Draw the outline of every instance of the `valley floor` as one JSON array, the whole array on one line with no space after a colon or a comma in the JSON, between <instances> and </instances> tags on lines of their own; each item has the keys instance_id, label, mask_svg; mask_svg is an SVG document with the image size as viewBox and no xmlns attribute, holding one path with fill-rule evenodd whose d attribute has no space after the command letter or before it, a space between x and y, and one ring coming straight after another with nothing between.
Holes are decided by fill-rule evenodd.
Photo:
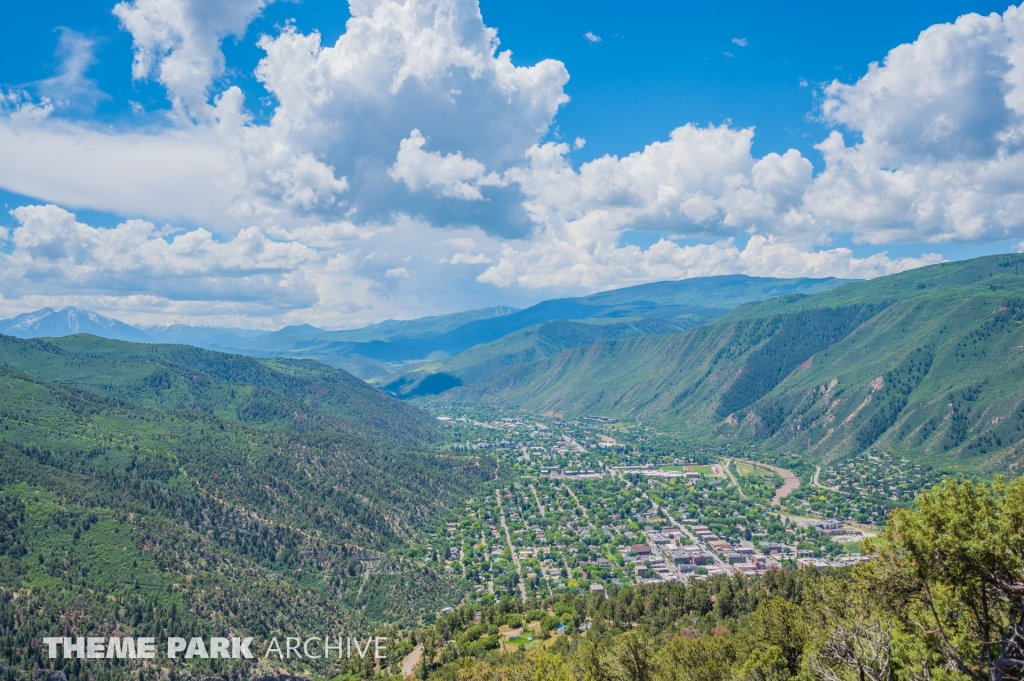
<instances>
[{"instance_id":1,"label":"valley floor","mask_svg":"<svg viewBox=\"0 0 1024 681\"><path fill-rule=\"evenodd\" d=\"M755 575L785 564L823 568L844 566L867 559L861 551L862 540L874 537L889 510L942 477L940 472L921 470L884 452L871 452L854 461L838 462L824 470L782 455L762 457L742 450L693 445L647 425L594 416L571 420L559 414L503 413L447 405L434 411L448 433L445 448L459 454L486 454L499 460L502 477L465 503L464 511L441 526L416 549L417 556L442 563L446 572L465 576L481 603L509 596L542 598L563 593L601 592L616 586L705 579L718 575Z\"/></svg>"}]
</instances>

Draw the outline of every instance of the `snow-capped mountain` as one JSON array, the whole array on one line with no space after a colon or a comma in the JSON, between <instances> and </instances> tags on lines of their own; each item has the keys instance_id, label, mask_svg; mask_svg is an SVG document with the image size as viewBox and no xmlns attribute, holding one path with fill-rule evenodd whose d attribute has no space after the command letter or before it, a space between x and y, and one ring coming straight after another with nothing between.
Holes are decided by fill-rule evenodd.
<instances>
[{"instance_id":1,"label":"snow-capped mountain","mask_svg":"<svg viewBox=\"0 0 1024 681\"><path fill-rule=\"evenodd\" d=\"M56 337L85 333L111 339L138 342L152 343L153 339L144 332L136 328L115 319L108 318L91 311L70 306L58 311L46 308L0 320L0 333L21 338Z\"/></svg>"}]
</instances>

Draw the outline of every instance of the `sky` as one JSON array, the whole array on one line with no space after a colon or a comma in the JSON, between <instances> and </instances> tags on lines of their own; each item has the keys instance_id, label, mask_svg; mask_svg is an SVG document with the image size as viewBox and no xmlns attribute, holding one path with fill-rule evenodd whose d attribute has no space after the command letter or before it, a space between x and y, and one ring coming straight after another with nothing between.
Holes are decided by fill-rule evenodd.
<instances>
[{"instance_id":1,"label":"sky","mask_svg":"<svg viewBox=\"0 0 1024 681\"><path fill-rule=\"evenodd\" d=\"M334 329L497 305L513 306L659 280L738 273L758 276L871 278L948 260L1024 249L1024 8L981 2L734 3L379 0L274 2L270 0L59 0L5 6L0 37L0 315L73 304L130 322L273 327L305 323Z\"/></svg>"}]
</instances>

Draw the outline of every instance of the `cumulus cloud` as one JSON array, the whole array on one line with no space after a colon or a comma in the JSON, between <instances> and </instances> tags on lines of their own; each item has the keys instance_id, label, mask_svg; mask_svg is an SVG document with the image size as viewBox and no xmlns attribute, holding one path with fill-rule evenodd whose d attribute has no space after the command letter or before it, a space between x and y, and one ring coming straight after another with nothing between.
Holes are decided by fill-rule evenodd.
<instances>
[{"instance_id":1,"label":"cumulus cloud","mask_svg":"<svg viewBox=\"0 0 1024 681\"><path fill-rule=\"evenodd\" d=\"M209 112L209 90L214 80L225 73L225 60L219 45L226 36L242 36L249 24L271 0L234 0L230 2L211 2L207 0L127 0L117 4L112 11L133 38L134 58L132 73L134 79L156 78L167 90L177 111L196 117L206 117Z\"/></svg>"},{"instance_id":2,"label":"cumulus cloud","mask_svg":"<svg viewBox=\"0 0 1024 681\"><path fill-rule=\"evenodd\" d=\"M935 255L893 260L883 253L861 259L832 245L839 236L870 243L1021 241L1024 236L1024 14L1019 8L930 27L911 43L897 47L856 82L825 85L819 115L833 130L819 145L825 164L818 174L796 149L754 156L754 129L686 123L631 154L572 161L585 140L549 134L566 97L567 70L554 59L518 67L483 20L477 0L353 0L346 30L332 45L289 24L254 39L265 54L254 73L274 103L267 123L254 122L220 48L226 36L241 36L270 0L207 3L196 0L124 0L113 10L134 43L133 77L156 80L166 88L173 114L143 127L99 128L60 104L59 95L88 85L89 40L67 32L61 70L34 90L0 93L0 187L50 203L109 211L130 217L111 230L89 227L57 205L22 207L3 249L5 300L71 288L98 296L146 296L162 305L199 305L198 282L210 282L209 309L248 304L227 290L236 285L269 301L261 313L277 319L339 324L442 310L424 302L431 293L458 290L457 307L487 303L485 291L590 290L659 279L731 272L767 275L875 276L936 261ZM620 245L624 232L648 230L666 236L648 249ZM169 221L202 226L170 234L155 226ZM119 263L119 258L152 265L153 276ZM678 238L700 238L708 244L679 246ZM161 291L158 276L176 282Z\"/></svg>"},{"instance_id":3,"label":"cumulus cloud","mask_svg":"<svg viewBox=\"0 0 1024 681\"><path fill-rule=\"evenodd\" d=\"M5 297L46 292L56 293L72 289L81 294L118 292L157 295L171 299L228 298L272 309L308 306L315 302L312 291L298 275L304 265L318 261L319 253L300 243L270 240L256 226L241 230L229 241L218 241L205 228L171 236L163 234L153 223L132 219L110 229L98 228L79 222L74 214L51 204L18 207L11 212L18 224L10 238L14 250L2 256Z\"/></svg>"},{"instance_id":4,"label":"cumulus cloud","mask_svg":"<svg viewBox=\"0 0 1024 681\"><path fill-rule=\"evenodd\" d=\"M276 328L286 324L310 322L329 327L356 326L391 318L451 312L467 302L474 307L493 305L493 286L465 281L464 270L451 264L486 264L499 256L501 244L478 229L440 230L424 222L403 217L388 225L358 226L345 221L296 227L244 228L221 238L202 228L183 230L142 220L128 220L108 229L81 222L74 213L53 205L28 205L13 209L14 228L0 230L0 312L9 315L45 306L77 305L132 321L155 323L173 319L195 323L218 323ZM514 295L502 298L507 303L519 303ZM451 291L461 292L454 300Z\"/></svg>"},{"instance_id":5,"label":"cumulus cloud","mask_svg":"<svg viewBox=\"0 0 1024 681\"><path fill-rule=\"evenodd\" d=\"M475 254L471 253L460 252L455 254L447 261L451 264L490 264L492 261L486 254L480 253Z\"/></svg>"},{"instance_id":6,"label":"cumulus cloud","mask_svg":"<svg viewBox=\"0 0 1024 681\"><path fill-rule=\"evenodd\" d=\"M480 188L484 186L503 186L503 181L495 172L487 173L485 166L474 159L464 158L460 152L444 155L437 152L429 152L422 150L427 141L418 129L414 129L408 138L401 141L396 161L388 170L389 176L396 180L401 180L412 192L418 192L426 188L434 189L442 196L470 201L484 200Z\"/></svg>"},{"instance_id":7,"label":"cumulus cloud","mask_svg":"<svg viewBox=\"0 0 1024 681\"><path fill-rule=\"evenodd\" d=\"M930 254L917 258L890 259L885 252L864 258L856 258L849 249L809 250L770 237L752 236L741 250L731 238L708 244L682 246L663 238L645 251L635 246L615 247L599 242L581 240L574 243L558 240L535 244L527 251L518 251L509 245L505 246L499 263L479 275L478 280L500 286L519 286L529 288L603 288L611 281L625 285L660 280L668 280L736 273L770 277L812 277L871 278L944 261L940 255Z\"/></svg>"},{"instance_id":8,"label":"cumulus cloud","mask_svg":"<svg viewBox=\"0 0 1024 681\"><path fill-rule=\"evenodd\" d=\"M602 40L600 36L590 31L588 31L584 34L584 38L588 41L592 43L598 43Z\"/></svg>"},{"instance_id":9,"label":"cumulus cloud","mask_svg":"<svg viewBox=\"0 0 1024 681\"><path fill-rule=\"evenodd\" d=\"M1024 10L1012 6L1002 15L965 15L952 24L935 25L922 32L916 41L894 48L881 64L871 64L865 76L852 85L835 81L826 87L822 115L827 122L856 132L861 139L849 146L843 133L834 130L819 146L827 164L805 196L807 208L829 231L848 231L873 244L906 241L999 241L1020 235L1024 222Z\"/></svg>"},{"instance_id":10,"label":"cumulus cloud","mask_svg":"<svg viewBox=\"0 0 1024 681\"><path fill-rule=\"evenodd\" d=\"M673 131L668 141L651 143L643 150L622 158L605 156L583 164L575 171L567 160L569 145L552 143L532 147L527 153L531 165L526 169L511 169L507 175L519 184L526 198L525 204L534 221L569 239L596 238L608 242L626 228L667 230L683 234L725 234L753 227L799 233L808 220L797 211L804 190L811 180L812 165L795 150L754 159L750 152L754 129L735 130L726 125L703 128L688 124Z\"/></svg>"},{"instance_id":11,"label":"cumulus cloud","mask_svg":"<svg viewBox=\"0 0 1024 681\"><path fill-rule=\"evenodd\" d=\"M114 12L134 38L136 78L154 78L164 85L179 116L162 129L98 131L86 122L52 117L48 108L23 108L19 121L12 114L0 118L0 183L9 189L55 202L159 219L189 218L229 230L253 223L267 224L344 216L362 222L379 222L398 212L426 217L434 224L477 224L504 236L524 236L530 229L518 192L496 179L510 167L522 164L524 152L547 132L559 107L569 101L563 90L569 76L561 62L545 59L529 67L514 66L510 51L499 51L496 31L484 24L476 0L384 0L352 3L346 30L333 45L322 45L320 33L303 34L290 25L257 41L266 54L254 73L277 103L270 123L254 125L238 87L212 91L226 71L220 43L225 36L243 34L249 21L267 4L266 0L246 0L236 3L204 3L193 0L135 0L118 4ZM169 166L167 182L151 181L154 169ZM431 142L429 151L412 135L412 130ZM197 197L189 202L164 198L183 194Z\"/></svg>"}]
</instances>

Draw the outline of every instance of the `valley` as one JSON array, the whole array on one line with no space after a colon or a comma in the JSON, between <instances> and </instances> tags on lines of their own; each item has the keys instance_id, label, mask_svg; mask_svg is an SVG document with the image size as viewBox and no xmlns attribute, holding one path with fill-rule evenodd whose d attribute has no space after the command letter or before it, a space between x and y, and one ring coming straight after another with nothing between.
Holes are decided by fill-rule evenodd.
<instances>
[{"instance_id":1,"label":"valley","mask_svg":"<svg viewBox=\"0 0 1024 681\"><path fill-rule=\"evenodd\" d=\"M577 419L551 414L502 413L467 407L442 407L438 417L447 435L444 448L464 453L488 452L498 460L503 478L467 502L458 516L439 525L410 555L442 564L447 572L463 576L481 603L519 594L522 598L599 592L616 587L732 575L755 575L787 565L842 567L864 559L860 540L875 536L891 509L909 504L914 494L942 480L942 473L891 463L891 453L874 454L826 469L825 481L846 480L848 489L828 489L778 466L744 459L754 453L733 447L695 446L645 424L592 416Z\"/></svg>"},{"instance_id":2,"label":"valley","mask_svg":"<svg viewBox=\"0 0 1024 681\"><path fill-rule=\"evenodd\" d=\"M618 638L659 612L702 637L756 615L761 596L746 596L766 584L793 596L820 576L864 574L892 539L892 520L916 511L919 500L963 481L1018 475L1024 434L1024 256L994 256L861 282L728 279L712 283L703 313L690 305L699 293L672 281L516 310L477 311L350 332L357 343L406 343L414 355L444 337L454 355L418 359L374 384L324 362L262 353L257 358L180 344L128 342L81 334L50 338L0 337L0 622L0 658L9 669L46 668L35 640L70 630L158 637L190 632L207 639L226 631L252 634L259 646L276 633L331 628L393 641L389 660L305 661L280 665L236 659L201 659L174 668L186 679L269 677L285 672L319 680L435 673L442 679L493 654L506 662L581 640L590 627L611 627ZM100 669L73 662L53 666L71 680L163 677L145 664L118 661ZM126 335L125 328L76 312L79 319Z\"/></svg>"},{"instance_id":3,"label":"valley","mask_svg":"<svg viewBox=\"0 0 1024 681\"><path fill-rule=\"evenodd\" d=\"M684 332L603 341L565 350L543 358L512 361L480 380L459 372L460 355L451 360L446 383L437 400L572 415L598 414L622 420L641 420L694 442L728 442L770 455L791 455L802 465L822 465L873 449L892 451L916 463L981 474L1020 473L1024 444L1024 255L1005 255L932 266L866 282L852 283L812 296L788 295L743 305L706 324ZM487 345L470 351L483 357Z\"/></svg>"}]
</instances>

